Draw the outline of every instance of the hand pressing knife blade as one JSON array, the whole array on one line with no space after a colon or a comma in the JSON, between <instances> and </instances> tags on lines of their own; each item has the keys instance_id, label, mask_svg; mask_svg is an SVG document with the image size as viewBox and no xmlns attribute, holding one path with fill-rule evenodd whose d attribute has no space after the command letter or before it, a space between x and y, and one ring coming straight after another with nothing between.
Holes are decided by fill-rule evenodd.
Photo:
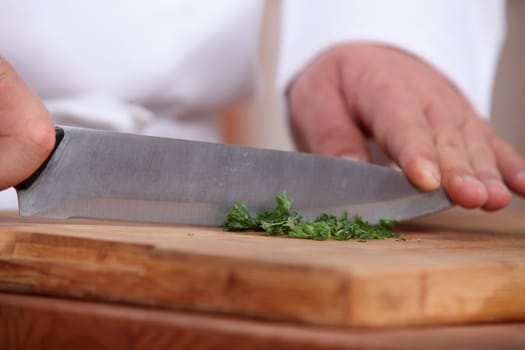
<instances>
[{"instance_id":1,"label":"hand pressing knife blade","mask_svg":"<svg viewBox=\"0 0 525 350\"><path fill-rule=\"evenodd\" d=\"M275 195L284 191L294 202L294 208L307 219L313 219L322 212L338 215L347 210L350 216L359 215L372 222L384 217L402 220L430 213L450 207L451 203L442 188L432 192L423 192L412 186L403 173L395 169L330 157L294 152L289 152L135 135L68 127L57 128L57 144L53 153L36 173L17 187L20 215L56 218L84 217L140 221L209 225L220 225L225 221L227 212L235 203L244 202L255 212L273 207Z\"/></svg>"}]
</instances>

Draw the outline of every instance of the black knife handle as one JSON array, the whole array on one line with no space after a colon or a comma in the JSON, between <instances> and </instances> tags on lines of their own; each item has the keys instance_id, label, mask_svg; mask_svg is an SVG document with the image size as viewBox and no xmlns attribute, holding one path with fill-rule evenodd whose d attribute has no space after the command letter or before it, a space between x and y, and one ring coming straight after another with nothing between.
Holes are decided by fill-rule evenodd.
<instances>
[{"instance_id":1,"label":"black knife handle","mask_svg":"<svg viewBox=\"0 0 525 350\"><path fill-rule=\"evenodd\" d=\"M55 126L55 130L56 136L55 145L51 153L44 163L29 177L25 180L19 184L15 186L16 191L24 190L28 189L36 180L46 167L49 161L55 152L58 147L64 136L64 131L62 128Z\"/></svg>"}]
</instances>

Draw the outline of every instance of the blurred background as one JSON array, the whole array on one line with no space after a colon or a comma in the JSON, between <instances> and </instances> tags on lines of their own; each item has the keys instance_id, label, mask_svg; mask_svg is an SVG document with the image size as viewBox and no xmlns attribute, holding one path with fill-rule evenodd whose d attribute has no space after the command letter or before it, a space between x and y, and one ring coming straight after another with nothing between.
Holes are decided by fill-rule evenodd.
<instances>
[{"instance_id":1,"label":"blurred background","mask_svg":"<svg viewBox=\"0 0 525 350\"><path fill-rule=\"evenodd\" d=\"M279 92L275 90L275 76L277 65L277 55L279 43L279 0L267 1L262 33L260 38L258 80L255 98L242 105L233 106L224 112L224 138L226 142L243 145L284 150L294 150L281 98ZM507 38L499 64L495 85L491 120L498 133L514 145L521 154L525 156L525 0L507 0ZM525 199L515 197L508 210L525 210Z\"/></svg>"}]
</instances>

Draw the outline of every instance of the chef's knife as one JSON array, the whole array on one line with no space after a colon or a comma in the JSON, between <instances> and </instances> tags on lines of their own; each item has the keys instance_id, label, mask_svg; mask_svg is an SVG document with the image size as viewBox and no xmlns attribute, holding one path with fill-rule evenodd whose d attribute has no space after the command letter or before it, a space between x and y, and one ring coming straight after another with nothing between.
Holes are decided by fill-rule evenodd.
<instances>
[{"instance_id":1,"label":"chef's knife","mask_svg":"<svg viewBox=\"0 0 525 350\"><path fill-rule=\"evenodd\" d=\"M275 195L284 191L294 202L294 208L308 220L324 212L338 215L348 210L349 215L361 215L364 219L374 222L383 217L403 220L447 208L452 205L442 188L432 192L423 192L413 187L402 172L391 168L355 162L348 160L302 153L271 150L118 133L77 128L57 128L57 146L47 161L32 177L17 187L20 215L57 218L86 217L124 220L209 225L220 225L225 221L227 212L235 203L244 202L255 212L273 207Z\"/></svg>"}]
</instances>

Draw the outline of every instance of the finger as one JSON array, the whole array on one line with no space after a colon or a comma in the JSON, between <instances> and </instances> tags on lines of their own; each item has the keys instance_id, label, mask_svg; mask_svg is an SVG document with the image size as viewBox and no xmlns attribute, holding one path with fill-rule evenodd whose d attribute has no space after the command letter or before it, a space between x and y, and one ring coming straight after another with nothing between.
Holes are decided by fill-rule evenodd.
<instances>
[{"instance_id":1,"label":"finger","mask_svg":"<svg viewBox=\"0 0 525 350\"><path fill-rule=\"evenodd\" d=\"M24 180L36 170L48 156L54 145L55 134L51 117L40 100L25 84L10 65L0 57L0 169L0 190L14 185Z\"/></svg>"},{"instance_id":2,"label":"finger","mask_svg":"<svg viewBox=\"0 0 525 350\"><path fill-rule=\"evenodd\" d=\"M488 141L486 134L481 125L482 121L476 117L472 117L464 125L462 132L465 142L467 154L469 155L471 166L477 179L482 182L485 187L487 194L487 199L482 208L487 211L492 211L500 209L506 206L510 203L512 196L510 192L503 182L496 160L493 150Z\"/></svg>"},{"instance_id":3,"label":"finger","mask_svg":"<svg viewBox=\"0 0 525 350\"><path fill-rule=\"evenodd\" d=\"M427 112L428 118L434 129L438 131L442 130L436 147L442 150L442 171L450 173L443 176L447 179L444 184L450 196L459 204L469 208L481 207L485 210L491 211L503 208L511 202L511 195L501 178L494 154L488 140L482 120L478 117L470 104L462 98L457 90L446 89L441 90L440 103L431 104ZM442 101L448 101L445 105ZM486 202L482 203L484 197Z\"/></svg>"},{"instance_id":4,"label":"finger","mask_svg":"<svg viewBox=\"0 0 525 350\"><path fill-rule=\"evenodd\" d=\"M490 137L490 141L495 154L496 160L504 181L509 186L511 190L525 197L525 160L516 152L512 146L500 138L499 138L492 133Z\"/></svg>"},{"instance_id":5,"label":"finger","mask_svg":"<svg viewBox=\"0 0 525 350\"><path fill-rule=\"evenodd\" d=\"M472 209L481 207L485 204L488 198L488 194L484 184L476 177L474 172L466 155L466 151L460 134L451 130L452 131L438 133L435 138L436 149L438 150L440 163L443 179L443 186L452 200L457 204L463 207Z\"/></svg>"},{"instance_id":6,"label":"finger","mask_svg":"<svg viewBox=\"0 0 525 350\"><path fill-rule=\"evenodd\" d=\"M485 186L476 176L475 171L472 166L471 161L464 138L461 132L467 117L463 112L463 108L454 105L454 101L458 96L449 96L446 100L448 104L440 103L432 103L426 109L426 114L434 134L434 146L438 155L440 168L443 180L443 185L449 196L456 204L466 208L478 208L484 205L488 198L488 193Z\"/></svg>"},{"instance_id":7,"label":"finger","mask_svg":"<svg viewBox=\"0 0 525 350\"><path fill-rule=\"evenodd\" d=\"M385 139L385 148L387 151L403 170L414 185L423 190L431 191L437 189L441 182L441 175L436 160L436 155L430 140L433 140L428 134L428 129L419 123L410 123L400 120L395 127L390 128L386 134ZM404 118L401 115L399 119ZM412 113L419 113L415 111Z\"/></svg>"},{"instance_id":8,"label":"finger","mask_svg":"<svg viewBox=\"0 0 525 350\"><path fill-rule=\"evenodd\" d=\"M420 103L412 97L395 94L390 99L386 96L376 100L375 104L366 102L362 104L366 109L367 122L380 146L396 161L413 184L423 190L435 190L440 184L441 178L433 145L429 126L422 113Z\"/></svg>"},{"instance_id":9,"label":"finger","mask_svg":"<svg viewBox=\"0 0 525 350\"><path fill-rule=\"evenodd\" d=\"M348 159L368 162L370 158L367 147L366 139L352 114L349 110L336 85L326 81L312 82L305 79L299 79L290 90L289 99L289 105L294 133L299 142L307 151L325 155L344 157Z\"/></svg>"}]
</instances>

